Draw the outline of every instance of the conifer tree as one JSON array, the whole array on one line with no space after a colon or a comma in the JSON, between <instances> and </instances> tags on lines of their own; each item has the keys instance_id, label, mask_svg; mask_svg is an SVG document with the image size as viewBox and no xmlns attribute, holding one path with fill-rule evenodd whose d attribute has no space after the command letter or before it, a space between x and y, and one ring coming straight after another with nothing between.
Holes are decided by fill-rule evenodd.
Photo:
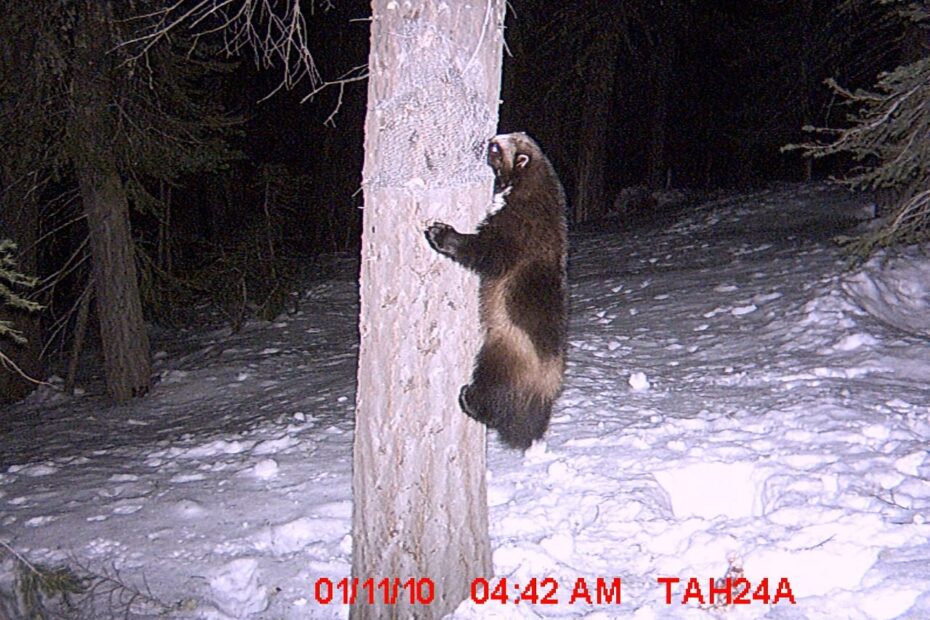
<instances>
[{"instance_id":1,"label":"conifer tree","mask_svg":"<svg viewBox=\"0 0 930 620\"><path fill-rule=\"evenodd\" d=\"M858 239L852 249L861 257L867 257L875 248L902 243L917 243L930 239L930 57L925 46L922 57L881 75L873 89L848 90L832 79L829 84L853 109L848 127L841 129L808 129L830 139L820 142L800 145L806 154L815 158L843 154L854 163L839 181L857 190L875 191L891 197L880 227ZM922 29L925 37L930 21L930 10L921 3L896 0L878 0L879 5L894 5L894 14L906 27Z\"/></svg>"},{"instance_id":2,"label":"conifer tree","mask_svg":"<svg viewBox=\"0 0 930 620\"><path fill-rule=\"evenodd\" d=\"M30 312L40 309L40 305L23 297L20 292L22 288L29 288L35 285L35 279L19 272L16 265L13 254L16 248L14 243L8 239L2 239L0 243L0 305L6 306ZM20 343L25 342L21 334L15 330L11 322L0 320L0 338L9 338Z\"/></svg>"},{"instance_id":3,"label":"conifer tree","mask_svg":"<svg viewBox=\"0 0 930 620\"><path fill-rule=\"evenodd\" d=\"M22 296L22 290L33 287L36 282L34 278L23 274L18 270L14 257L16 247L14 243L8 239L0 239L0 309L13 309L25 312L33 312L40 309L40 305ZM16 328L13 322L0 317L0 339L8 339L19 345L25 344L25 338ZM21 375L26 375L10 357L0 350L0 367Z\"/></svg>"},{"instance_id":4,"label":"conifer tree","mask_svg":"<svg viewBox=\"0 0 930 620\"><path fill-rule=\"evenodd\" d=\"M218 165L232 155L223 140L223 132L233 121L207 92L210 72L220 67L180 32L138 52L121 45L135 28L134 15L161 6L158 1L126 3L87 0L42 0L9 5L0 24L0 38L6 42L0 55L0 145L6 157L1 169L3 181L0 209L21 210L24 197L50 206L61 196L78 197L84 218L62 211L46 214L48 227L62 234L74 234L71 225L86 223L108 392L119 402L145 393L150 385L150 363L136 268L136 252L129 220L131 208L158 209L158 199L149 189L159 183L175 183L181 175Z\"/></svg>"}]
</instances>

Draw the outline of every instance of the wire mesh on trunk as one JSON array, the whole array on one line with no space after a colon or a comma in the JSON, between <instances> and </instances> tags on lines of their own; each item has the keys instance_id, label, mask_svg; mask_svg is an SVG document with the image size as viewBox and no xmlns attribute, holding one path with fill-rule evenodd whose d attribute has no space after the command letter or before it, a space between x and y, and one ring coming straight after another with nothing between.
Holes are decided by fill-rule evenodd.
<instances>
[{"instance_id":1,"label":"wire mesh on trunk","mask_svg":"<svg viewBox=\"0 0 930 620\"><path fill-rule=\"evenodd\" d=\"M454 49L453 43L428 24L413 20L397 36L398 56L401 60L396 78L402 86L399 94L377 107L374 112L385 121L379 126L378 151L384 163L373 184L379 187L398 187L437 188L461 185L488 178L488 171L484 162L485 145L494 132L493 115L475 84L476 77L470 66L470 50ZM458 128L450 137L448 127Z\"/></svg>"}]
</instances>

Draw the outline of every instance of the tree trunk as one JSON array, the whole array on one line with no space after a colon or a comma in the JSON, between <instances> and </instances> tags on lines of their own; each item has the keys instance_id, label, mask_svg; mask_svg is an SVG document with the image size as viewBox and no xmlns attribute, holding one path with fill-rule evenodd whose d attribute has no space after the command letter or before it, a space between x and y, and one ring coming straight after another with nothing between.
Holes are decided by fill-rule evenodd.
<instances>
[{"instance_id":1,"label":"tree trunk","mask_svg":"<svg viewBox=\"0 0 930 620\"><path fill-rule=\"evenodd\" d=\"M172 187L163 181L160 186L160 199L164 206L164 211L162 216L159 220L158 237L158 264L159 268L169 275L173 275L173 265L174 245L172 219Z\"/></svg>"},{"instance_id":2,"label":"tree trunk","mask_svg":"<svg viewBox=\"0 0 930 620\"><path fill-rule=\"evenodd\" d=\"M664 188L668 181L668 168L666 144L669 105L671 96L672 76L674 61L675 46L670 34L666 32L658 32L654 34L655 42L652 61L652 113L649 143L649 186L654 189Z\"/></svg>"},{"instance_id":3,"label":"tree trunk","mask_svg":"<svg viewBox=\"0 0 930 620\"><path fill-rule=\"evenodd\" d=\"M77 373L86 335L91 303L94 295L93 290L93 282L91 279L81 296L74 328L71 353L64 385L64 392L74 396Z\"/></svg>"},{"instance_id":4,"label":"tree trunk","mask_svg":"<svg viewBox=\"0 0 930 620\"><path fill-rule=\"evenodd\" d=\"M601 34L589 53L588 69L585 76L586 81L578 149L576 190L574 202L574 219L576 223L598 218L605 214L605 168L607 153L607 138L608 120L613 98L619 40L619 33L615 29Z\"/></svg>"},{"instance_id":5,"label":"tree trunk","mask_svg":"<svg viewBox=\"0 0 930 620\"><path fill-rule=\"evenodd\" d=\"M814 56L819 48L816 39L820 34L813 26L815 22L814 9L814 0L804 0L800 5L800 13L799 26L801 30L801 43L803 52L798 60L799 64L798 72L803 91L800 104L802 127L815 125L814 117L813 100L822 85L818 80L814 79L816 63L821 62L821 59ZM813 177L813 157L803 157L802 179L806 182L810 182Z\"/></svg>"},{"instance_id":6,"label":"tree trunk","mask_svg":"<svg viewBox=\"0 0 930 620\"><path fill-rule=\"evenodd\" d=\"M456 402L460 387L467 382L480 337L477 322L477 278L429 249L423 231L433 220L443 220L462 230L472 230L491 206L492 178L485 161L485 147L495 128L500 84L504 0L477 0L469 4L427 0L411 5L387 0L374 0L363 178L364 202L360 295L360 342L354 456L353 577L359 580L359 595L349 614L354 618L440 618L470 595L471 580L491 573L485 480L486 466L485 428L467 417ZM377 590L372 605L363 584L368 580L397 579L401 585L396 602ZM418 588L407 587L408 579L416 580Z\"/></svg>"},{"instance_id":7,"label":"tree trunk","mask_svg":"<svg viewBox=\"0 0 930 620\"><path fill-rule=\"evenodd\" d=\"M28 341L20 345L8 338L0 338L0 351L15 363L22 372L34 379L44 379L44 370L41 358L43 336L39 313L29 313L16 309L0 307L0 319L10 321L14 330L18 331ZM38 208L31 196L24 196L17 208L0 209L0 238L7 237L17 243L17 269L25 275L36 275L37 264ZM36 384L26 379L13 369L0 366L0 403L16 402L35 390Z\"/></svg>"},{"instance_id":8,"label":"tree trunk","mask_svg":"<svg viewBox=\"0 0 930 620\"><path fill-rule=\"evenodd\" d=\"M89 232L89 245L91 253L107 390L118 403L144 395L151 387L149 342L144 323L129 218L128 200L112 148L113 120L108 109L109 72L121 69L108 67L108 38L106 4L95 0L85 0L81 7L80 22L77 33L73 90L74 110L70 156L74 163Z\"/></svg>"},{"instance_id":9,"label":"tree trunk","mask_svg":"<svg viewBox=\"0 0 930 620\"><path fill-rule=\"evenodd\" d=\"M144 325L129 219L129 209L125 189L114 167L106 170L84 168L79 172L81 193L88 224L97 302L96 306L102 342L107 389L115 401L121 402L146 394L151 385L150 358L148 337Z\"/></svg>"},{"instance_id":10,"label":"tree trunk","mask_svg":"<svg viewBox=\"0 0 930 620\"><path fill-rule=\"evenodd\" d=\"M925 58L928 54L928 37L925 23L908 20L903 23L904 31L899 47L898 60L898 65L904 65L912 63Z\"/></svg>"}]
</instances>

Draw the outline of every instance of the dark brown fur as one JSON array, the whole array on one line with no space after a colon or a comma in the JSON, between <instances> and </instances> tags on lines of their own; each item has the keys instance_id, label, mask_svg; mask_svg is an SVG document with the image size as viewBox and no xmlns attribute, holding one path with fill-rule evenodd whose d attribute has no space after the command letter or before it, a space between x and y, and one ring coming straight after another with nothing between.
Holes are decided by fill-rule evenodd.
<instances>
[{"instance_id":1,"label":"dark brown fur","mask_svg":"<svg viewBox=\"0 0 930 620\"><path fill-rule=\"evenodd\" d=\"M461 234L445 223L433 223L425 232L431 247L480 275L480 316L485 339L475 362L471 383L463 387L458 400L466 414L498 430L505 443L514 448L525 449L546 433L553 403L561 389L564 371L567 330L567 287L565 267L567 249L564 192L555 171L537 144L524 133L497 136L489 143L488 162L495 172L495 193L504 205L481 221L475 234Z\"/></svg>"}]
</instances>

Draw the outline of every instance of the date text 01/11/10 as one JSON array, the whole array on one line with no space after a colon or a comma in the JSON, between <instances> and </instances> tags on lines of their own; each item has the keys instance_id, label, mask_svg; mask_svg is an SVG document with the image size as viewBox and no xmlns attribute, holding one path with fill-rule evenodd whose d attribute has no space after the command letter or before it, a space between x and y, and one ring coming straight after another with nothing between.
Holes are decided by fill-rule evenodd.
<instances>
[{"instance_id":1,"label":"date text 01/11/10","mask_svg":"<svg viewBox=\"0 0 930 620\"><path fill-rule=\"evenodd\" d=\"M357 601L371 605L379 604L394 605L400 603L430 605L435 598L435 585L429 577L401 579L397 578L383 578L377 580L373 578L361 579L353 577L346 577L339 579L334 583L331 579L323 577L316 580L314 584L314 600L321 605L336 604L352 605Z\"/></svg>"}]
</instances>

